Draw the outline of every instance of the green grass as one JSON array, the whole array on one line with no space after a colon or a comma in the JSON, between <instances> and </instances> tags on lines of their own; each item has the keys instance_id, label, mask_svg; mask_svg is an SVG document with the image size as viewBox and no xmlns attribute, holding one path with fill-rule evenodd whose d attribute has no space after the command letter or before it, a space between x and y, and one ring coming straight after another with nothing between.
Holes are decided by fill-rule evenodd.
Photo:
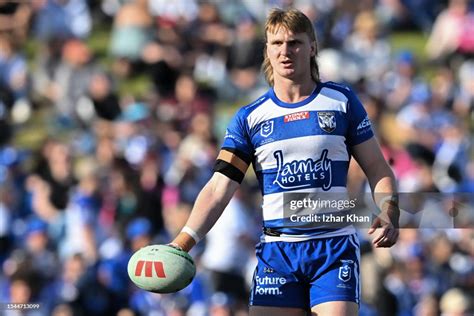
<instances>
[{"instance_id":1,"label":"green grass","mask_svg":"<svg viewBox=\"0 0 474 316\"><path fill-rule=\"evenodd\" d=\"M86 41L89 47L94 53L94 54L102 63L109 64L108 52L108 48L110 40L111 28L109 25L99 25L94 27L94 31L91 35Z\"/></svg>"},{"instance_id":2,"label":"green grass","mask_svg":"<svg viewBox=\"0 0 474 316\"><path fill-rule=\"evenodd\" d=\"M127 95L131 95L139 99L145 96L152 88L152 84L148 75L144 74L140 74L129 78L119 80L119 95L123 96Z\"/></svg>"},{"instance_id":3,"label":"green grass","mask_svg":"<svg viewBox=\"0 0 474 316\"><path fill-rule=\"evenodd\" d=\"M395 55L399 52L404 50L408 50L412 52L416 56L417 60L422 62L426 61L426 55L425 48L427 37L423 33L419 32L399 32L397 33L393 33L390 37L390 42L393 51Z\"/></svg>"}]
</instances>

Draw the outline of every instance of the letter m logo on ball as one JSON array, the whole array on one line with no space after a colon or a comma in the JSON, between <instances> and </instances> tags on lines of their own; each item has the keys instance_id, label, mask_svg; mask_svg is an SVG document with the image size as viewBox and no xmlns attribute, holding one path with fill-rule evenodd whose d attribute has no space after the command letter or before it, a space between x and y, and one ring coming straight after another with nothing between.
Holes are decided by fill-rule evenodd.
<instances>
[{"instance_id":1,"label":"letter m logo on ball","mask_svg":"<svg viewBox=\"0 0 474 316\"><path fill-rule=\"evenodd\" d=\"M164 270L163 263L160 261L149 261L139 260L136 265L135 270L135 276L141 276L143 272L145 273L145 277L153 277L153 267L154 269L157 277L160 278L166 278L166 276Z\"/></svg>"}]
</instances>

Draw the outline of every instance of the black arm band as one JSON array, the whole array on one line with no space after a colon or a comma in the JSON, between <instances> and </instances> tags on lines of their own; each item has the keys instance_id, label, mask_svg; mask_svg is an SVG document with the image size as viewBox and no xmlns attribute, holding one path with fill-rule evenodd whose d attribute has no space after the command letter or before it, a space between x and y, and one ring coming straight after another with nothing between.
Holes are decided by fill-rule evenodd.
<instances>
[{"instance_id":1,"label":"black arm band","mask_svg":"<svg viewBox=\"0 0 474 316\"><path fill-rule=\"evenodd\" d=\"M225 161L218 159L215 164L214 167L214 171L223 174L229 178L239 183L241 183L245 175L244 173L237 168L231 164Z\"/></svg>"}]
</instances>

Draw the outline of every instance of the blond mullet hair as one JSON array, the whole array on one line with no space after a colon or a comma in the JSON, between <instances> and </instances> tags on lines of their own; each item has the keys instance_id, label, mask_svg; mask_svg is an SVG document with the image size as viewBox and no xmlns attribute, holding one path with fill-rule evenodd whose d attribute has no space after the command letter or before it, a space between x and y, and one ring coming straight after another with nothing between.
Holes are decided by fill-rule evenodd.
<instances>
[{"instance_id":1,"label":"blond mullet hair","mask_svg":"<svg viewBox=\"0 0 474 316\"><path fill-rule=\"evenodd\" d=\"M316 82L320 82L319 67L316 59L318 51L318 48L316 36L312 23L307 16L300 11L295 9L284 10L280 9L273 9L268 16L265 25L265 43L267 43L267 33L276 33L281 26L285 29L294 33L306 33L308 36L311 42L315 44L316 50L315 55L310 58L311 77ZM264 60L262 66L262 70L265 76L266 81L272 86L274 85L273 69L267 54L265 45L264 52Z\"/></svg>"}]
</instances>

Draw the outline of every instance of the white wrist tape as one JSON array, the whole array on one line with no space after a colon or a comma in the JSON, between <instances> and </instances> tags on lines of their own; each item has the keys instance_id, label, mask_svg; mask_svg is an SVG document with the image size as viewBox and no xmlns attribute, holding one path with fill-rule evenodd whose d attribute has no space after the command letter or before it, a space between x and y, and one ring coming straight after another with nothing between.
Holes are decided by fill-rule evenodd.
<instances>
[{"instance_id":1,"label":"white wrist tape","mask_svg":"<svg viewBox=\"0 0 474 316\"><path fill-rule=\"evenodd\" d=\"M185 226L181 231L191 236L195 242L196 244L200 241L200 237L198 235L194 230L187 226Z\"/></svg>"}]
</instances>

